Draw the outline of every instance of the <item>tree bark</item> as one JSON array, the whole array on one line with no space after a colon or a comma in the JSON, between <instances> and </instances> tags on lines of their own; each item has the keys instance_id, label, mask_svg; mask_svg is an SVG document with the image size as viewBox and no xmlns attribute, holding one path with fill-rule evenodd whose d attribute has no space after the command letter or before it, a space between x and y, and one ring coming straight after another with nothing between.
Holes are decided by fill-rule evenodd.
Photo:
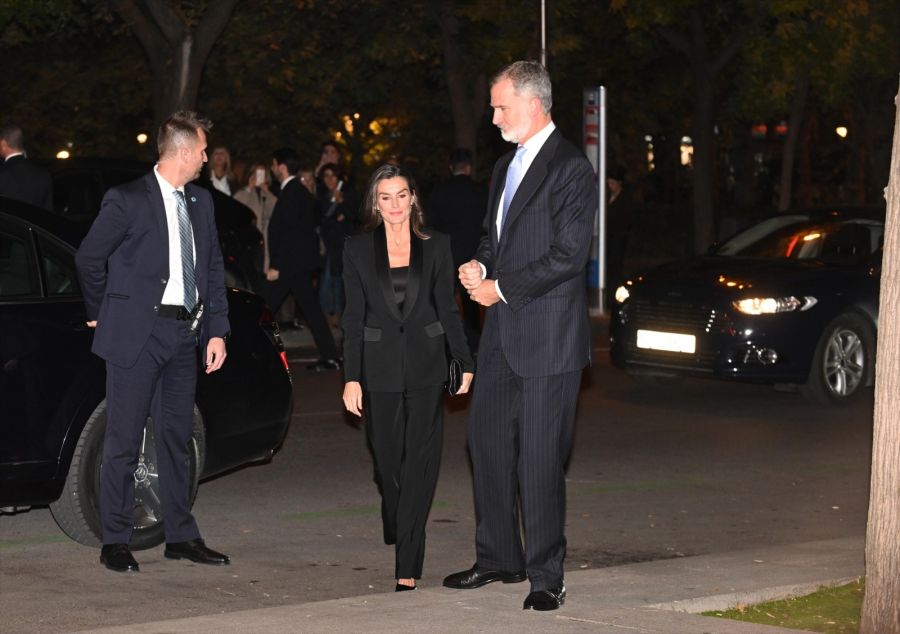
<instances>
[{"instance_id":1,"label":"tree bark","mask_svg":"<svg viewBox=\"0 0 900 634\"><path fill-rule=\"evenodd\" d=\"M793 177L794 165L797 146L803 120L809 86L809 74L803 73L798 79L795 91L792 100L788 124L788 131L783 147L779 194L778 211L784 211L790 208L792 199Z\"/></svg>"},{"instance_id":2,"label":"tree bark","mask_svg":"<svg viewBox=\"0 0 900 634\"><path fill-rule=\"evenodd\" d=\"M453 1L444 1L441 10L441 32L445 74L449 91L454 131L454 142L456 147L469 149L475 158L477 149L477 134L479 122L484 113L487 95L486 79L483 73L476 74L470 86L469 79L471 72L465 66L459 46L459 18L455 15Z\"/></svg>"},{"instance_id":3,"label":"tree bark","mask_svg":"<svg viewBox=\"0 0 900 634\"><path fill-rule=\"evenodd\" d=\"M890 178L886 192L887 212L881 282L872 464L866 548L866 586L860 630L860 634L883 634L900 632L900 516L900 405L900 287L900 91L894 99L897 107L893 140Z\"/></svg>"},{"instance_id":4,"label":"tree bark","mask_svg":"<svg viewBox=\"0 0 900 634\"><path fill-rule=\"evenodd\" d=\"M696 253L703 252L715 238L715 217L713 171L712 167L715 160L715 146L713 132L715 120L715 82L718 75L736 55L749 35L756 30L762 21L763 14L757 2L753 19L737 29L730 37L726 38L724 46L715 54L711 53L701 10L696 6L690 9L687 34L666 26L657 27L659 32L669 45L684 55L689 60L694 82L695 95L692 126L693 142L692 207L694 224L693 231L693 248Z\"/></svg>"},{"instance_id":5,"label":"tree bark","mask_svg":"<svg viewBox=\"0 0 900 634\"><path fill-rule=\"evenodd\" d=\"M227 24L238 0L219 0L210 4L193 31L180 17L172 4L158 0L110 0L111 7L129 26L139 41L148 59L154 78L154 118L157 125L174 111L184 109L195 109L204 66L215 43Z\"/></svg>"},{"instance_id":6,"label":"tree bark","mask_svg":"<svg viewBox=\"0 0 900 634\"><path fill-rule=\"evenodd\" d=\"M695 64L695 96L692 131L693 151L692 185L693 193L692 201L693 213L693 253L703 253L716 238L715 219L715 211L713 199L713 165L715 158L713 133L714 119L714 80L706 69L706 65L699 60Z\"/></svg>"}]
</instances>

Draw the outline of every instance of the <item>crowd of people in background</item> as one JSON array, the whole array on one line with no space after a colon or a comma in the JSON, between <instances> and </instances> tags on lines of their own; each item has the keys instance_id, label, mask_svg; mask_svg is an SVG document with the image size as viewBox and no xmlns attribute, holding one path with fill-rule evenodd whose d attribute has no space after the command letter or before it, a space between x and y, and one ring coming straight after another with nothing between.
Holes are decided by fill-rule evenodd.
<instances>
[{"instance_id":1,"label":"crowd of people in background","mask_svg":"<svg viewBox=\"0 0 900 634\"><path fill-rule=\"evenodd\" d=\"M361 220L358 200L338 143L329 140L322 144L315 168L288 149L276 151L268 160L234 160L227 146L213 146L199 183L233 198L254 212L257 228L263 237L263 249L257 266L258 278L253 288L268 299L283 329L310 328L322 358L309 368L316 371L339 368L339 357L332 330L339 329L345 302L342 274L343 246L346 238L358 232ZM488 184L474 180L475 165L471 150L458 148L449 153L449 178L434 187L424 208L427 225L449 235L455 267L468 260L484 233L483 223L488 201ZM0 194L51 210L53 190L50 172L26 156L23 130L14 123L0 126ZM623 274L623 263L631 222L630 195L622 189L626 177L621 167L614 168L607 177L609 197L607 267L608 288L613 288ZM458 282L457 295L462 311L467 341L473 353L478 349L483 310L469 299ZM272 264L272 241L289 258L284 273ZM289 204L282 202L281 218L276 218L280 196L290 185Z\"/></svg>"},{"instance_id":2,"label":"crowd of people in background","mask_svg":"<svg viewBox=\"0 0 900 634\"><path fill-rule=\"evenodd\" d=\"M259 280L255 290L264 296L284 329L309 328L319 351L320 360L308 368L315 371L340 368L340 360L332 331L339 329L346 300L342 279L343 249L346 238L359 232L361 222L360 201L349 177L340 147L332 140L321 144L319 157L314 168L289 148L277 150L268 162L234 160L227 146L213 146L200 184L232 197L250 209L256 217L256 226L263 237L262 255L258 264ZM474 164L471 151L459 148L452 151L449 157L449 179L437 185L431 193L425 211L427 224L450 236L455 267L467 260L484 233L483 220L487 204L487 185L473 180ZM481 309L468 298L458 284L458 299L463 309L466 337L472 352L477 350L481 319Z\"/></svg>"}]
</instances>

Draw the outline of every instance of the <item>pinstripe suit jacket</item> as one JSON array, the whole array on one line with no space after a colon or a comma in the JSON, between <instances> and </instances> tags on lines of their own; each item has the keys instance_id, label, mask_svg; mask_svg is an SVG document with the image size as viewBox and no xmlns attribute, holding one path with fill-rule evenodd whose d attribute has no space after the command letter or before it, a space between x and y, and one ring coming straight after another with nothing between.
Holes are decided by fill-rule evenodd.
<instances>
[{"instance_id":1,"label":"pinstripe suit jacket","mask_svg":"<svg viewBox=\"0 0 900 634\"><path fill-rule=\"evenodd\" d=\"M484 235L475 257L487 268L487 277L496 279L505 299L487 309L485 329L498 328L504 355L515 374L525 377L547 376L579 370L590 363L590 329L587 305L585 272L598 202L598 194L593 169L583 153L554 130L539 151L523 178L512 201L499 240L496 228L496 220L507 169L516 152L512 151L497 160L493 173Z\"/></svg>"}]
</instances>

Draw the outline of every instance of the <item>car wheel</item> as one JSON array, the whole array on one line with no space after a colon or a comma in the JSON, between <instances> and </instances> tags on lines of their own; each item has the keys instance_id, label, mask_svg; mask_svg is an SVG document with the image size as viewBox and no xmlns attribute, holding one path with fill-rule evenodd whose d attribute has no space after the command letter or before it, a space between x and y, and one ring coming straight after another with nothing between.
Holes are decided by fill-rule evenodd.
<instances>
[{"instance_id":1,"label":"car wheel","mask_svg":"<svg viewBox=\"0 0 900 634\"><path fill-rule=\"evenodd\" d=\"M105 400L94 411L85 425L74 452L61 497L49 506L57 525L72 539L89 547L102 545L102 532L99 508L100 494L100 474L107 417ZM152 420L148 418L144 431L142 447L134 477L134 528L130 546L136 550L151 548L165 540L157 470L157 459ZM205 452L205 429L199 412L195 407L193 432L190 444L190 500L192 505L196 495Z\"/></svg>"},{"instance_id":2,"label":"car wheel","mask_svg":"<svg viewBox=\"0 0 900 634\"><path fill-rule=\"evenodd\" d=\"M872 327L860 316L848 313L840 316L831 322L824 331L815 351L807 383L801 385L801 393L813 402L828 405L844 405L858 397L871 382L875 364L875 339Z\"/></svg>"}]
</instances>

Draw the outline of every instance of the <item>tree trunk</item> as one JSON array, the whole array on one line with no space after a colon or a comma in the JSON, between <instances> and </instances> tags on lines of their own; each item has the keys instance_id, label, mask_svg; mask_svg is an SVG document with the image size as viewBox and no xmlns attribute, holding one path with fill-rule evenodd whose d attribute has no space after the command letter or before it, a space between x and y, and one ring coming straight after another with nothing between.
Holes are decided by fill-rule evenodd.
<instances>
[{"instance_id":1,"label":"tree trunk","mask_svg":"<svg viewBox=\"0 0 900 634\"><path fill-rule=\"evenodd\" d=\"M713 80L703 65L695 66L695 79L696 95L694 106L692 131L693 135L693 162L692 181L693 195L692 202L694 226L693 237L693 253L703 253L715 239L715 229L713 195L713 164L714 160L713 123L714 98Z\"/></svg>"},{"instance_id":2,"label":"tree trunk","mask_svg":"<svg viewBox=\"0 0 900 634\"><path fill-rule=\"evenodd\" d=\"M814 116L805 118L802 126L801 133L800 154L798 166L799 187L798 196L799 207L808 208L814 205L815 196L813 190L811 149L814 145L814 139L817 128L816 124L817 118Z\"/></svg>"},{"instance_id":3,"label":"tree trunk","mask_svg":"<svg viewBox=\"0 0 900 634\"><path fill-rule=\"evenodd\" d=\"M192 31L171 4L158 0L110 0L111 7L134 32L146 54L154 76L154 119L158 125L175 110L196 108L203 68L215 43L227 24L238 0L219 0L210 4Z\"/></svg>"},{"instance_id":4,"label":"tree trunk","mask_svg":"<svg viewBox=\"0 0 900 634\"><path fill-rule=\"evenodd\" d=\"M778 211L784 211L790 208L792 199L793 173L797 145L803 120L809 86L809 76L805 72L798 80L792 101L788 124L788 132L783 145L779 194Z\"/></svg>"},{"instance_id":5,"label":"tree trunk","mask_svg":"<svg viewBox=\"0 0 900 634\"><path fill-rule=\"evenodd\" d=\"M860 630L860 634L900 633L900 521L900 410L900 285L900 91L895 99L896 111L890 177L887 192L887 214L881 284L871 480L866 547L866 588Z\"/></svg>"},{"instance_id":6,"label":"tree trunk","mask_svg":"<svg viewBox=\"0 0 900 634\"><path fill-rule=\"evenodd\" d=\"M483 74L476 74L471 87L471 97L469 78L472 72L465 66L462 54L459 48L459 18L455 15L453 2L447 0L442 4L441 17L441 29L444 66L449 92L454 131L454 143L456 147L469 149L475 158L477 147L477 134L479 123L484 111L487 96L486 79Z\"/></svg>"}]
</instances>

